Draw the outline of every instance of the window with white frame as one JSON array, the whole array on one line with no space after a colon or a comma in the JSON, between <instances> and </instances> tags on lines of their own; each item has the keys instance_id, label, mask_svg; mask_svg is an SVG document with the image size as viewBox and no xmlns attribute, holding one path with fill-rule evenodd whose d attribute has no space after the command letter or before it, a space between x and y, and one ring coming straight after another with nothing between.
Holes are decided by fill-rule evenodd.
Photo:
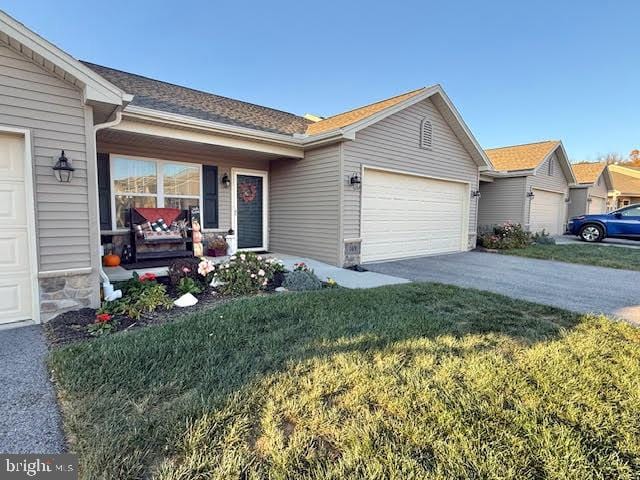
<instances>
[{"instance_id":1,"label":"window with white frame","mask_svg":"<svg viewBox=\"0 0 640 480\"><path fill-rule=\"evenodd\" d=\"M201 204L201 166L197 165L158 160L127 158L113 155L111 161L113 229L123 229L128 228L128 212L130 208L141 207L175 208L184 209Z\"/></svg>"}]
</instances>

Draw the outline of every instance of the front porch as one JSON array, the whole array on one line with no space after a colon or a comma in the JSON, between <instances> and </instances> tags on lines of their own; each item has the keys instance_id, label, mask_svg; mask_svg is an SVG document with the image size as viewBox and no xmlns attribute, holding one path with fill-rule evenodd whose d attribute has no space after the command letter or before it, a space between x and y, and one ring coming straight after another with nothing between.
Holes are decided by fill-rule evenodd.
<instances>
[{"instance_id":1,"label":"front porch","mask_svg":"<svg viewBox=\"0 0 640 480\"><path fill-rule=\"evenodd\" d=\"M234 247L254 251L266 251L269 247L269 182L270 162L276 159L294 161L274 153L257 151L118 130L108 129L97 133L99 203L100 219L100 242L105 252L120 256L123 263L136 260L128 255L136 246L136 237L131 230L141 223L130 218L131 209L178 209L186 211L198 206L200 214L199 226L202 234L202 255L208 255L212 240L218 237L233 238ZM135 262L135 272L164 275L172 259L167 257L165 262ZM119 267L103 267L111 281L130 279L134 270ZM188 254L193 248L190 241L180 245L170 246L166 256L170 258L174 248L177 256ZM216 261L224 261L226 257L212 257ZM151 223L156 219L148 218Z\"/></svg>"}]
</instances>

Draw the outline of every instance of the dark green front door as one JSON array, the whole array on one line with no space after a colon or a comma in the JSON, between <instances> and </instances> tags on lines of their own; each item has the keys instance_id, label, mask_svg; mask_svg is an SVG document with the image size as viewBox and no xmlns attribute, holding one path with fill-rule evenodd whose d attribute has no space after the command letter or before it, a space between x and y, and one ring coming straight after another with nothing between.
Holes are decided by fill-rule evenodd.
<instances>
[{"instance_id":1,"label":"dark green front door","mask_svg":"<svg viewBox=\"0 0 640 480\"><path fill-rule=\"evenodd\" d=\"M263 211L264 207L263 202L263 177L250 175L237 175L237 189L236 194L237 216L237 229L238 249L261 248L265 248L263 233Z\"/></svg>"}]
</instances>

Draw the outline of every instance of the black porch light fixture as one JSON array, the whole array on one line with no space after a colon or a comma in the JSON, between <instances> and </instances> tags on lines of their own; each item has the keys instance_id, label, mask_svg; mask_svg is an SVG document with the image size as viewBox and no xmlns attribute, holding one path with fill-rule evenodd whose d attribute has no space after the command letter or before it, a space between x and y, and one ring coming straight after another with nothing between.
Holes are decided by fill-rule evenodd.
<instances>
[{"instance_id":1,"label":"black porch light fixture","mask_svg":"<svg viewBox=\"0 0 640 480\"><path fill-rule=\"evenodd\" d=\"M472 190L471 192L471 196L475 198L480 198L481 196L481 192L478 190Z\"/></svg>"},{"instance_id":2,"label":"black porch light fixture","mask_svg":"<svg viewBox=\"0 0 640 480\"><path fill-rule=\"evenodd\" d=\"M57 180L62 183L68 183L72 180L74 170L65 154L63 149L59 158L55 165L53 166L54 174Z\"/></svg>"},{"instance_id":3,"label":"black porch light fixture","mask_svg":"<svg viewBox=\"0 0 640 480\"><path fill-rule=\"evenodd\" d=\"M535 192L534 194L533 189L531 189L527 192L526 196L531 199L533 199L535 196Z\"/></svg>"},{"instance_id":4,"label":"black porch light fixture","mask_svg":"<svg viewBox=\"0 0 640 480\"><path fill-rule=\"evenodd\" d=\"M359 186L361 183L361 181L360 177L357 173L353 173L349 180L351 185L355 187Z\"/></svg>"},{"instance_id":5,"label":"black porch light fixture","mask_svg":"<svg viewBox=\"0 0 640 480\"><path fill-rule=\"evenodd\" d=\"M230 178L229 177L227 173L225 173L222 178L221 181L222 185L226 188L229 188L231 184Z\"/></svg>"}]
</instances>

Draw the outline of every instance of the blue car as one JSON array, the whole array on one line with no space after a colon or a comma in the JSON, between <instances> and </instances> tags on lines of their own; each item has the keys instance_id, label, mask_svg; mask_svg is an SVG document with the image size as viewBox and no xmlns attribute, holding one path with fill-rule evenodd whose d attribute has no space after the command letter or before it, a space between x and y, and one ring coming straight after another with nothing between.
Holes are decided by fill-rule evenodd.
<instances>
[{"instance_id":1,"label":"blue car","mask_svg":"<svg viewBox=\"0 0 640 480\"><path fill-rule=\"evenodd\" d=\"M582 240L586 242L599 242L606 238L619 238L640 240L640 204L634 204L608 213L589 215L582 215L570 218L567 227L567 234L572 234L577 236Z\"/></svg>"}]
</instances>

